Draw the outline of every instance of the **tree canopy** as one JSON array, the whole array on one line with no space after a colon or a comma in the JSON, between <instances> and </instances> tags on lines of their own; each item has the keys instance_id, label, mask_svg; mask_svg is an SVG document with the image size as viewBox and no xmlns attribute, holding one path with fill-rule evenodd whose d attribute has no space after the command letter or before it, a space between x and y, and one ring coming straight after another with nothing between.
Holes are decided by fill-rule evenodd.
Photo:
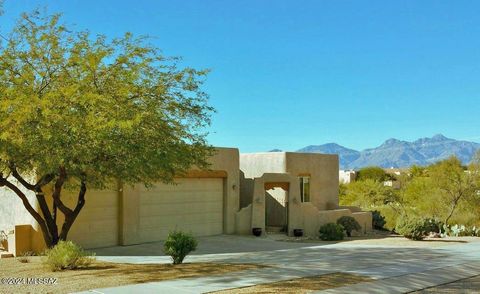
<instances>
[{"instance_id":1,"label":"tree canopy","mask_svg":"<svg viewBox=\"0 0 480 294\"><path fill-rule=\"evenodd\" d=\"M340 203L344 205L357 205L367 209L379 210L387 218L387 225L390 229L395 227L396 218L401 215L410 215L435 219L447 224L454 222L466 225L480 225L480 220L478 216L480 212L480 150L468 167L463 166L460 160L454 156L424 167L412 166L408 172L397 177L397 179L401 185L399 189L384 186L382 182L384 179L380 168L366 168L368 177L361 177L355 182L341 186Z\"/></svg>"},{"instance_id":2,"label":"tree canopy","mask_svg":"<svg viewBox=\"0 0 480 294\"><path fill-rule=\"evenodd\" d=\"M146 38L138 38L129 33L120 38L110 40L102 35L93 36L87 31L74 31L61 24L61 15L47 15L35 12L22 16L10 34L4 35L0 49L0 185L12 188L8 176L14 176L27 188L37 193L43 215L33 215L51 238L56 238L53 226L54 211L48 211L40 188L52 182L55 188L53 193L54 209L58 208L66 215L66 219L74 219L85 202L84 195L87 188L104 188L115 180L130 184L139 183L172 182L175 175L183 174L194 165L200 168L207 168L207 157L212 154L212 149L205 140L213 108L208 105L208 95L200 89L208 71L178 67L179 58L164 57L159 49L148 44ZM75 184L80 190L77 208L65 208L61 199L61 189L66 182ZM38 181L32 184L20 176L34 172Z\"/></svg>"}]
</instances>

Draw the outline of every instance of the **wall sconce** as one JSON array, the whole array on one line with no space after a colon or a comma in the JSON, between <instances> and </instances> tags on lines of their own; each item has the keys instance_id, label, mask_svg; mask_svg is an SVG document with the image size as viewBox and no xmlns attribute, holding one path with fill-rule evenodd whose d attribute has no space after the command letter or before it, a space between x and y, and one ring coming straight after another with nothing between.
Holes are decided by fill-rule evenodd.
<instances>
[{"instance_id":1,"label":"wall sconce","mask_svg":"<svg viewBox=\"0 0 480 294\"><path fill-rule=\"evenodd\" d=\"M258 197L255 199L256 204L257 203L262 203L261 199Z\"/></svg>"},{"instance_id":2,"label":"wall sconce","mask_svg":"<svg viewBox=\"0 0 480 294\"><path fill-rule=\"evenodd\" d=\"M233 190L236 190L236 184L233 184L232 187Z\"/></svg>"},{"instance_id":3,"label":"wall sconce","mask_svg":"<svg viewBox=\"0 0 480 294\"><path fill-rule=\"evenodd\" d=\"M294 205L295 204L298 204L299 203L298 198L295 197L293 200Z\"/></svg>"}]
</instances>

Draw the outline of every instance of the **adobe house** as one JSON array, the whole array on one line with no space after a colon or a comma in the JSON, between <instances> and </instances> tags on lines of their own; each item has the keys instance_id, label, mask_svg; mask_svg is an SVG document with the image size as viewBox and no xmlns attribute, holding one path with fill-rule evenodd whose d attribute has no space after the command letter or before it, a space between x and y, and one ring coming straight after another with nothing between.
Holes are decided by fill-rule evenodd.
<instances>
[{"instance_id":1,"label":"adobe house","mask_svg":"<svg viewBox=\"0 0 480 294\"><path fill-rule=\"evenodd\" d=\"M129 245L164 240L169 231L177 229L190 232L196 236L205 236L223 234L251 234L252 228L281 227L291 236L293 229L303 229L307 235L316 235L321 224L332 221L343 215L350 215L356 218L363 227L362 231L371 230L371 213L361 211L357 208L343 208L338 206L338 157L334 155L291 153L274 153L240 154L237 148L217 148L217 152L210 160L210 171L191 170L186 176L176 179L176 185L158 184L148 189L140 184L133 186L119 186L115 189L98 191L91 190L86 193L86 204L71 229L68 238L85 248L95 248L119 245ZM40 252L45 246L36 221L30 216L17 196L5 188L0 188L0 233L0 239L7 239L8 250L17 255L30 250ZM63 198L66 204L72 206L76 195L64 192ZM36 208L35 194L27 193L30 203Z\"/></svg>"},{"instance_id":2,"label":"adobe house","mask_svg":"<svg viewBox=\"0 0 480 294\"><path fill-rule=\"evenodd\" d=\"M241 154L240 159L241 181L240 210L237 214L236 223L237 227L236 232L246 234L254 227L260 228L264 231L284 231L289 235L293 235L293 229L302 229L307 236L316 236L321 225L331 222L335 222L342 216L353 216L362 227L360 234L372 230L372 219L371 212L362 212L358 207L342 207L338 205L339 185L339 164L337 155L332 155L313 153L273 152L263 153Z\"/></svg>"}]
</instances>

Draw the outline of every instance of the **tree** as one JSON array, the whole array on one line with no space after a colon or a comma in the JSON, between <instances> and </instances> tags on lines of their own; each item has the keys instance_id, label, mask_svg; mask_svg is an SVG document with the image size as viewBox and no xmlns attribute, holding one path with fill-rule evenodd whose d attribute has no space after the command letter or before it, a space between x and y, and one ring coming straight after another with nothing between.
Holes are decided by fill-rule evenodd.
<instances>
[{"instance_id":1,"label":"tree","mask_svg":"<svg viewBox=\"0 0 480 294\"><path fill-rule=\"evenodd\" d=\"M86 31L75 32L60 23L61 15L46 15L36 12L24 14L0 48L0 185L11 189L22 201L25 207L39 224L46 244L50 247L67 238L69 230L85 204L87 188L103 189L118 182L126 184L144 183L148 185L158 181L172 183L175 175L182 175L193 165L203 169L208 167L207 159L214 151L206 142L206 130L213 110L207 103L208 97L200 88L208 71L178 67L178 59L164 57L157 48L147 44L145 38L136 38L128 33L120 38L109 40L104 36L92 36ZM61 199L65 188L78 190L75 207L67 207ZM29 202L25 194L11 179L15 179L25 188L34 192L40 208L38 213ZM64 215L64 224L57 224L57 211ZM51 195L45 195L51 186Z\"/></svg>"},{"instance_id":2,"label":"tree","mask_svg":"<svg viewBox=\"0 0 480 294\"><path fill-rule=\"evenodd\" d=\"M441 203L444 203L446 208L444 223L449 225L449 221L459 206L462 202L471 199L475 197L479 188L478 183L478 174L473 170L465 170L460 160L457 157L453 156L429 167L429 175L433 184L439 191L441 199Z\"/></svg>"},{"instance_id":3,"label":"tree","mask_svg":"<svg viewBox=\"0 0 480 294\"><path fill-rule=\"evenodd\" d=\"M372 167L366 167L359 170L357 174L357 180L363 181L368 179L380 182L382 182L390 179L390 177L382 168L374 166L370 166Z\"/></svg>"}]
</instances>

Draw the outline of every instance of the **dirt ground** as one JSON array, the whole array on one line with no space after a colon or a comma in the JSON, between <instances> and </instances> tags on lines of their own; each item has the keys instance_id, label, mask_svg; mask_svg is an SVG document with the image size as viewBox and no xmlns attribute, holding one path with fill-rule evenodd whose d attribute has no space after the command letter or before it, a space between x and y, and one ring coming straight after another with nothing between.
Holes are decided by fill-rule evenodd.
<instances>
[{"instance_id":1,"label":"dirt ground","mask_svg":"<svg viewBox=\"0 0 480 294\"><path fill-rule=\"evenodd\" d=\"M334 273L325 275L302 278L266 284L264 284L248 287L232 289L222 291L214 292L215 293L229 294L246 293L308 293L314 291L324 290L358 283L371 281L371 278L362 276L344 273Z\"/></svg>"},{"instance_id":2,"label":"dirt ground","mask_svg":"<svg viewBox=\"0 0 480 294\"><path fill-rule=\"evenodd\" d=\"M78 270L56 272L52 272L43 265L41 261L41 257L30 257L30 263L22 263L15 258L0 259L0 293L67 293L97 288L111 287L132 284L174 279L215 275L238 271L256 269L265 267L265 266L250 264L225 264L203 263L187 263L179 265L163 264L122 264L102 262L95 262L90 268ZM43 283L45 284L27 285L27 278L49 278L44 280L28 281L29 282ZM19 285L9 285L6 283L15 283ZM56 280L55 284L46 284Z\"/></svg>"}]
</instances>

